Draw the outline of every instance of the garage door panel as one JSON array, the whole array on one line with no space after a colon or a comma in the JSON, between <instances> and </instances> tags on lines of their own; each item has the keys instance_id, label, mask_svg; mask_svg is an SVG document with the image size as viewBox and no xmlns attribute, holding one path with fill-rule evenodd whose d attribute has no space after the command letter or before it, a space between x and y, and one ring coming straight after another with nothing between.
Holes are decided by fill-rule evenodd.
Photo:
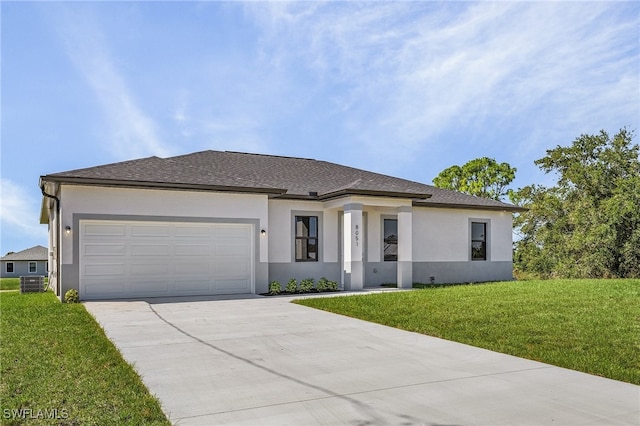
<instances>
[{"instance_id":1,"label":"garage door panel","mask_svg":"<svg viewBox=\"0 0 640 426\"><path fill-rule=\"evenodd\" d=\"M248 292L250 291L250 280L234 279L223 279L221 280L216 280L215 284L215 288L217 293L231 294L235 293Z\"/></svg>"},{"instance_id":2,"label":"garage door panel","mask_svg":"<svg viewBox=\"0 0 640 426\"><path fill-rule=\"evenodd\" d=\"M175 265L174 271L177 276L202 275L211 275L212 271L210 270L212 269L209 263L180 263Z\"/></svg>"},{"instance_id":3,"label":"garage door panel","mask_svg":"<svg viewBox=\"0 0 640 426\"><path fill-rule=\"evenodd\" d=\"M92 280L85 282L84 289L84 296L90 298L98 298L121 297L121 295L125 293L125 286L123 280L107 280L101 279L99 280Z\"/></svg>"},{"instance_id":4,"label":"garage door panel","mask_svg":"<svg viewBox=\"0 0 640 426\"><path fill-rule=\"evenodd\" d=\"M200 279L180 279L176 280L175 285L175 289L176 293L183 294L206 294L210 292L210 279L204 278Z\"/></svg>"},{"instance_id":5,"label":"garage door panel","mask_svg":"<svg viewBox=\"0 0 640 426\"><path fill-rule=\"evenodd\" d=\"M242 239L249 237L250 229L249 227L243 225L229 224L225 226L216 227L214 233L217 238L229 238L227 237Z\"/></svg>"},{"instance_id":6,"label":"garage door panel","mask_svg":"<svg viewBox=\"0 0 640 426\"><path fill-rule=\"evenodd\" d=\"M131 244L131 256L170 256L170 244Z\"/></svg>"},{"instance_id":7,"label":"garage door panel","mask_svg":"<svg viewBox=\"0 0 640 426\"><path fill-rule=\"evenodd\" d=\"M110 256L117 255L124 256L126 253L126 246L123 244L85 244L83 247L83 251L85 256Z\"/></svg>"},{"instance_id":8,"label":"garage door panel","mask_svg":"<svg viewBox=\"0 0 640 426\"><path fill-rule=\"evenodd\" d=\"M164 279L149 279L145 280L137 280L131 282L131 296L150 296L165 295L169 292L171 281Z\"/></svg>"},{"instance_id":9,"label":"garage door panel","mask_svg":"<svg viewBox=\"0 0 640 426\"><path fill-rule=\"evenodd\" d=\"M178 244L174 246L175 254L179 256L209 256L211 253L211 248L209 244Z\"/></svg>"},{"instance_id":10,"label":"garage door panel","mask_svg":"<svg viewBox=\"0 0 640 426\"><path fill-rule=\"evenodd\" d=\"M92 236L111 237L109 236L120 237L125 236L126 230L125 225L121 224L85 224L82 230L83 235L88 236Z\"/></svg>"},{"instance_id":11,"label":"garage door panel","mask_svg":"<svg viewBox=\"0 0 640 426\"><path fill-rule=\"evenodd\" d=\"M170 229L169 225L130 225L131 233L132 237L153 237L157 238L164 237L168 237L170 234Z\"/></svg>"},{"instance_id":12,"label":"garage door panel","mask_svg":"<svg viewBox=\"0 0 640 426\"><path fill-rule=\"evenodd\" d=\"M132 264L130 267L130 274L135 277L155 275L169 275L170 271L169 265L165 264L151 263L145 264Z\"/></svg>"},{"instance_id":13,"label":"garage door panel","mask_svg":"<svg viewBox=\"0 0 640 426\"><path fill-rule=\"evenodd\" d=\"M175 237L179 238L183 237L187 237L190 239L205 239L210 238L211 232L210 227L206 226L200 226L191 225L187 226L176 226L174 232Z\"/></svg>"},{"instance_id":14,"label":"garage door panel","mask_svg":"<svg viewBox=\"0 0 640 426\"><path fill-rule=\"evenodd\" d=\"M85 276L125 276L125 264L113 264L105 263L103 264L92 264L84 265L83 271Z\"/></svg>"},{"instance_id":15,"label":"garage door panel","mask_svg":"<svg viewBox=\"0 0 640 426\"><path fill-rule=\"evenodd\" d=\"M239 261L228 261L224 262L216 262L215 267L216 272L217 276L228 277L238 277L247 278L250 274L251 270L247 262Z\"/></svg>"},{"instance_id":16,"label":"garage door panel","mask_svg":"<svg viewBox=\"0 0 640 426\"><path fill-rule=\"evenodd\" d=\"M250 256L250 252L251 248L243 245L235 244L229 244L227 245L216 242L215 247L215 252L214 252L217 257L223 257L232 258L236 257L247 258Z\"/></svg>"},{"instance_id":17,"label":"garage door panel","mask_svg":"<svg viewBox=\"0 0 640 426\"><path fill-rule=\"evenodd\" d=\"M199 295L241 293L251 292L253 287L253 244L254 234L252 225L246 224L210 223L129 222L89 221L80 221L80 240L80 282L81 296L85 299L183 295Z\"/></svg>"}]
</instances>

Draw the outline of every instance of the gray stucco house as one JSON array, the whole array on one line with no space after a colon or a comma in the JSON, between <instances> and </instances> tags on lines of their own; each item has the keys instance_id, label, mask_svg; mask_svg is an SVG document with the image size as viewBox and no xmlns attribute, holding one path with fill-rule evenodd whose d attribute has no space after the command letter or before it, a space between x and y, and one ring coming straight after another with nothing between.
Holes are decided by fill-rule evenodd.
<instances>
[{"instance_id":1,"label":"gray stucco house","mask_svg":"<svg viewBox=\"0 0 640 426\"><path fill-rule=\"evenodd\" d=\"M0 277L5 278L16 278L22 276L45 276L49 274L48 267L49 254L47 248L39 245L22 251L8 254L0 258L1 268L0 273Z\"/></svg>"},{"instance_id":2,"label":"gray stucco house","mask_svg":"<svg viewBox=\"0 0 640 426\"><path fill-rule=\"evenodd\" d=\"M309 159L233 152L207 151L167 158L152 157L46 175L40 178L42 193L41 223L49 225L50 283L60 297L69 289L77 289L82 299L96 299L267 292L269 281L287 282L290 278L325 277L352 291L391 281L408 289L415 281L442 283L512 279L512 213L521 209L508 203L475 197L419 183L324 161Z\"/></svg>"}]
</instances>

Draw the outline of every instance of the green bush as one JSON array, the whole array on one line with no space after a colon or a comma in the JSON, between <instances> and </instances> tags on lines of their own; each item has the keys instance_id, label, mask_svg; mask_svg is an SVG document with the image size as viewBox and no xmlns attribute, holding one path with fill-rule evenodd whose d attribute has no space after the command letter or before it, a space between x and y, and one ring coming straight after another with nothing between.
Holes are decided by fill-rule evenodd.
<instances>
[{"instance_id":1,"label":"green bush","mask_svg":"<svg viewBox=\"0 0 640 426\"><path fill-rule=\"evenodd\" d=\"M297 280L294 278L293 278L289 280L286 286L285 291L289 293L296 293L298 289L297 286Z\"/></svg>"},{"instance_id":2,"label":"green bush","mask_svg":"<svg viewBox=\"0 0 640 426\"><path fill-rule=\"evenodd\" d=\"M69 289L65 294L64 299L65 303L78 303L79 301L79 295L78 291L74 289Z\"/></svg>"},{"instance_id":3,"label":"green bush","mask_svg":"<svg viewBox=\"0 0 640 426\"><path fill-rule=\"evenodd\" d=\"M282 289L281 288L281 284L277 281L272 281L269 286L269 294L276 295L280 293L281 293Z\"/></svg>"},{"instance_id":4,"label":"green bush","mask_svg":"<svg viewBox=\"0 0 640 426\"><path fill-rule=\"evenodd\" d=\"M301 281L300 286L300 292L305 293L311 292L314 286L314 279L312 278L306 278Z\"/></svg>"},{"instance_id":5,"label":"green bush","mask_svg":"<svg viewBox=\"0 0 640 426\"><path fill-rule=\"evenodd\" d=\"M316 284L316 289L320 292L328 291L328 284L329 282L326 277L323 277L319 279L317 285Z\"/></svg>"},{"instance_id":6,"label":"green bush","mask_svg":"<svg viewBox=\"0 0 640 426\"><path fill-rule=\"evenodd\" d=\"M323 277L318 280L317 286L316 284L316 289L320 292L338 291L338 285L336 281L331 281L326 278L327 277Z\"/></svg>"}]
</instances>

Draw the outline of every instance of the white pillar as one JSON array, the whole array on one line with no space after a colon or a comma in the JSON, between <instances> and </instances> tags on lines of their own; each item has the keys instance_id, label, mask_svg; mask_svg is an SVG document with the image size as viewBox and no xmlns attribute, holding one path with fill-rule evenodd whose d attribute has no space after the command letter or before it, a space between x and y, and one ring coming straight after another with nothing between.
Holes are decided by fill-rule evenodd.
<instances>
[{"instance_id":1,"label":"white pillar","mask_svg":"<svg viewBox=\"0 0 640 426\"><path fill-rule=\"evenodd\" d=\"M361 290L364 286L363 243L363 223L362 204L353 203L344 205L343 228L343 254L344 286L345 290Z\"/></svg>"},{"instance_id":2,"label":"white pillar","mask_svg":"<svg viewBox=\"0 0 640 426\"><path fill-rule=\"evenodd\" d=\"M399 207L397 215L398 223L398 249L397 272L397 282L398 288L412 288L413 282L412 270L413 272L412 249L412 207L409 206Z\"/></svg>"}]
</instances>

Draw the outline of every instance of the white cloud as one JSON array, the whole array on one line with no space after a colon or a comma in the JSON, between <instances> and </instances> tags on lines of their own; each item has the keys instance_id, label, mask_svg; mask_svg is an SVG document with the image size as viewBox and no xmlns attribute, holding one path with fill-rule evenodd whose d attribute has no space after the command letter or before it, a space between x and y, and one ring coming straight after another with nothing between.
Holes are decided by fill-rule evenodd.
<instances>
[{"instance_id":1,"label":"white cloud","mask_svg":"<svg viewBox=\"0 0 640 426\"><path fill-rule=\"evenodd\" d=\"M3 178L0 181L0 222L2 227L3 233L22 234L29 238L41 238L46 242L47 228L45 225L39 225L38 208L38 200L29 195L29 192L9 179Z\"/></svg>"},{"instance_id":2,"label":"white cloud","mask_svg":"<svg viewBox=\"0 0 640 426\"><path fill-rule=\"evenodd\" d=\"M502 149L515 151L549 145L550 141L568 131L576 136L594 124L603 128L623 117L638 117L638 17L612 3L520 2L434 3L430 2L312 3L269 3L247 4L247 11L263 29L263 50L278 57L278 63L292 64L300 60L333 97L337 114L348 112L344 119L353 141L373 158L400 161L414 158L416 152L447 143L453 135L467 134L470 139L491 131L511 134L513 143ZM533 141L527 134L539 136ZM341 91L330 88L339 85Z\"/></svg>"},{"instance_id":3,"label":"white cloud","mask_svg":"<svg viewBox=\"0 0 640 426\"><path fill-rule=\"evenodd\" d=\"M128 86L114 59L111 55L105 35L101 32L99 21L81 8L68 8L58 24L60 34L65 44L66 52L74 65L90 86L105 114L109 129L105 139L108 148L116 158L134 158L150 155L169 156L172 150L158 137L158 127L154 121L140 106L133 91Z\"/></svg>"}]
</instances>

